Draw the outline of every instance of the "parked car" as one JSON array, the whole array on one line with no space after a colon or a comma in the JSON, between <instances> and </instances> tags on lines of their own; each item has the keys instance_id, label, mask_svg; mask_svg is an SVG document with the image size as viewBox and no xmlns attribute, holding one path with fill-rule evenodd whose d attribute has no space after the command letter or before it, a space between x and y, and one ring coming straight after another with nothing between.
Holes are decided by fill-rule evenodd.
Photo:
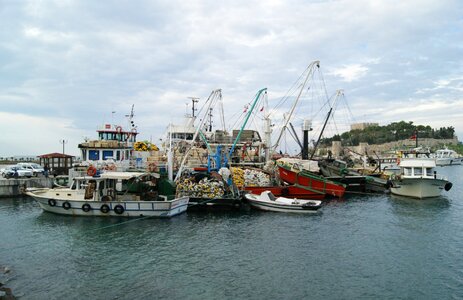
<instances>
[{"instance_id":1,"label":"parked car","mask_svg":"<svg viewBox=\"0 0 463 300\"><path fill-rule=\"evenodd\" d=\"M18 178L25 177L29 178L33 176L33 172L30 170L22 168L17 166L14 166L6 169L2 172L2 176L6 178Z\"/></svg>"},{"instance_id":2,"label":"parked car","mask_svg":"<svg viewBox=\"0 0 463 300\"><path fill-rule=\"evenodd\" d=\"M44 168L40 165L36 163L18 163L17 166L22 168L25 169L31 170L33 174L33 176L37 176L44 173Z\"/></svg>"}]
</instances>

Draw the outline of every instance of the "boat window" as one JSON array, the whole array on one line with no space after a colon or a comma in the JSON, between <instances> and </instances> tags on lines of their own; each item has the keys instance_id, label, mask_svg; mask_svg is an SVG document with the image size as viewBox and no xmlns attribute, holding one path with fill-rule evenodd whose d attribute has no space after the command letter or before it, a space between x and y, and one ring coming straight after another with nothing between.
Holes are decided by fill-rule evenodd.
<instances>
[{"instance_id":1,"label":"boat window","mask_svg":"<svg viewBox=\"0 0 463 300\"><path fill-rule=\"evenodd\" d=\"M114 153L113 152L112 150L103 150L103 160L107 160L108 157L111 157L112 158Z\"/></svg>"},{"instance_id":2,"label":"boat window","mask_svg":"<svg viewBox=\"0 0 463 300\"><path fill-rule=\"evenodd\" d=\"M89 150L89 160L99 160L99 150Z\"/></svg>"},{"instance_id":3,"label":"boat window","mask_svg":"<svg viewBox=\"0 0 463 300\"><path fill-rule=\"evenodd\" d=\"M116 191L120 192L124 191L123 190L122 180L118 179L115 187L116 189Z\"/></svg>"},{"instance_id":4,"label":"boat window","mask_svg":"<svg viewBox=\"0 0 463 300\"><path fill-rule=\"evenodd\" d=\"M116 152L116 160L120 160L120 152L118 149Z\"/></svg>"},{"instance_id":5,"label":"boat window","mask_svg":"<svg viewBox=\"0 0 463 300\"><path fill-rule=\"evenodd\" d=\"M412 174L412 168L408 167L404 167L403 170L403 174L406 176L411 176Z\"/></svg>"},{"instance_id":6,"label":"boat window","mask_svg":"<svg viewBox=\"0 0 463 300\"><path fill-rule=\"evenodd\" d=\"M77 188L76 180L75 182L74 180L71 186L71 189L74 190Z\"/></svg>"},{"instance_id":7,"label":"boat window","mask_svg":"<svg viewBox=\"0 0 463 300\"><path fill-rule=\"evenodd\" d=\"M426 172L426 175L429 176L433 176L433 169L431 168L425 168Z\"/></svg>"},{"instance_id":8,"label":"boat window","mask_svg":"<svg viewBox=\"0 0 463 300\"><path fill-rule=\"evenodd\" d=\"M422 170L423 172L422 168L414 168L414 175L416 176L420 176L423 174Z\"/></svg>"}]
</instances>

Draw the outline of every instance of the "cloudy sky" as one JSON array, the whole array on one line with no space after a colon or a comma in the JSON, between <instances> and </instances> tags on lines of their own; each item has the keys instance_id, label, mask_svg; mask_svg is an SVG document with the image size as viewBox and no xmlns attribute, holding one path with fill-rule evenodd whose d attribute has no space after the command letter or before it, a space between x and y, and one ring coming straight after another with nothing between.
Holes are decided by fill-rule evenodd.
<instances>
[{"instance_id":1,"label":"cloudy sky","mask_svg":"<svg viewBox=\"0 0 463 300\"><path fill-rule=\"evenodd\" d=\"M60 140L66 139L66 153L78 155L77 144L87 137L95 137L97 127L106 122L122 123L134 103L135 120L142 139L158 141L169 122L176 122L186 112L188 97L199 97L203 102L214 89L222 89L226 114L233 115L249 102L260 88L267 87L269 106L276 105L312 61L319 60L327 92L330 96L338 89L343 89L353 120L357 122L377 122L382 125L403 120L434 127L455 126L458 137L463 138L463 2L456 0L383 0L231 1L90 1L80 0L32 1L0 0L0 155L34 155L62 151Z\"/></svg>"}]
</instances>

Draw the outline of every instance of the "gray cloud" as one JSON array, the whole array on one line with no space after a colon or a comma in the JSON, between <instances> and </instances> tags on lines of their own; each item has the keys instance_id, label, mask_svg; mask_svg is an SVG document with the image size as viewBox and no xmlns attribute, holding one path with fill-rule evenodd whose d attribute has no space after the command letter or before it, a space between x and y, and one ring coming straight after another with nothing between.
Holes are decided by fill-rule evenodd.
<instances>
[{"instance_id":1,"label":"gray cloud","mask_svg":"<svg viewBox=\"0 0 463 300\"><path fill-rule=\"evenodd\" d=\"M94 137L97 125L111 121L111 111L116 110L115 121L122 122L131 105L135 104L136 119L142 138L160 137L169 122L180 118L186 111L187 97L196 96L204 101L213 89L222 88L227 115L238 115L260 87L268 87L270 106L275 105L311 61L319 59L329 95L343 88L356 121L376 121L382 123L404 120L436 126L455 126L459 135L463 134L461 103L462 77L462 4L458 1L409 1L401 2L356 0L348 1L200 1L118 1L114 2L70 1L5 1L0 4L0 99L2 116L19 116L34 123L17 126L4 118L0 119L0 126L12 134L0 138L0 155L31 154L59 151L60 144L55 142L65 135L76 144L85 136ZM33 148L21 139L12 140L12 135L25 136L42 125L36 120L43 120L43 130L50 138L38 140ZM50 130L51 123L61 130ZM70 142L68 149L77 155ZM343 126L333 126L333 132ZM349 122L337 120L338 124Z\"/></svg>"}]
</instances>

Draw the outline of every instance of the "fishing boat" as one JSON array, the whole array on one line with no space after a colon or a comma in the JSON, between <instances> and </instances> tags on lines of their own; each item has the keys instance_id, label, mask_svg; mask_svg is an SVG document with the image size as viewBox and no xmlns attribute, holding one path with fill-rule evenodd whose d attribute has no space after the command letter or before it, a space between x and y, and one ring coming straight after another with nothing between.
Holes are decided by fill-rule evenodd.
<instances>
[{"instance_id":1,"label":"fishing boat","mask_svg":"<svg viewBox=\"0 0 463 300\"><path fill-rule=\"evenodd\" d=\"M328 195L339 197L343 197L344 195L346 186L344 184L332 181L325 178L316 174L306 170L300 167L296 164L292 164L284 163L277 161L277 165L280 179L289 184L294 185L298 185L310 190L322 192Z\"/></svg>"},{"instance_id":2,"label":"fishing boat","mask_svg":"<svg viewBox=\"0 0 463 300\"><path fill-rule=\"evenodd\" d=\"M87 139L78 145L78 147L81 151L82 160L94 163L102 163L108 160L113 160L117 162L126 161L132 157L134 146L138 133L133 121L134 112L134 108L133 104L131 112L128 116L127 114L129 127L124 128L123 126L106 123L97 129L98 139L93 140Z\"/></svg>"},{"instance_id":3,"label":"fishing boat","mask_svg":"<svg viewBox=\"0 0 463 300\"><path fill-rule=\"evenodd\" d=\"M186 212L190 198L186 196L175 198L165 191L169 190L162 181L158 181L160 175L153 173L131 172L106 172L95 176L74 177L70 187L27 189L26 194L34 198L44 211L65 215L86 216L127 217L171 217Z\"/></svg>"},{"instance_id":4,"label":"fishing boat","mask_svg":"<svg viewBox=\"0 0 463 300\"><path fill-rule=\"evenodd\" d=\"M437 197L441 195L442 190L448 191L452 188L452 183L448 181L446 177L439 176L435 170L436 164L434 159L430 158L403 158L400 162L400 174L396 176L394 175L391 176L391 185L390 189L392 194L416 198L421 199L426 198Z\"/></svg>"},{"instance_id":5,"label":"fishing boat","mask_svg":"<svg viewBox=\"0 0 463 300\"><path fill-rule=\"evenodd\" d=\"M312 213L316 212L321 207L322 201L314 200L307 200L293 199L282 197L277 197L269 191L263 191L260 195L252 194L246 194L245 197L251 206L264 211L283 212L308 213Z\"/></svg>"},{"instance_id":6,"label":"fishing boat","mask_svg":"<svg viewBox=\"0 0 463 300\"><path fill-rule=\"evenodd\" d=\"M383 179L384 176L382 171L377 172L364 168L355 169L349 168L348 163L342 160L325 159L319 161L320 173L328 179L336 182L340 182L346 185L346 190L349 192L376 192L383 193L388 189L387 182L387 177Z\"/></svg>"}]
</instances>

